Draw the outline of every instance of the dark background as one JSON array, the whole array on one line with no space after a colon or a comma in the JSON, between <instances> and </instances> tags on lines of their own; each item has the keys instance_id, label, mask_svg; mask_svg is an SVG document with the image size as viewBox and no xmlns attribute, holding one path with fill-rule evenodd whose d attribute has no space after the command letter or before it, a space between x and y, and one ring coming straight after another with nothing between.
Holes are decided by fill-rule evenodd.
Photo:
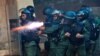
<instances>
[{"instance_id":1,"label":"dark background","mask_svg":"<svg viewBox=\"0 0 100 56\"><path fill-rule=\"evenodd\" d=\"M67 11L70 10L75 10L75 11L79 9L81 5L87 5L92 7L94 11L92 12L96 14L96 15L100 15L99 13L100 11L99 8L100 10L99 6L100 8L100 0L34 0L35 8L36 13L36 17L40 20L44 20L44 17L42 13L44 7L49 6L51 6L55 8ZM99 11L99 12L98 12L98 11Z\"/></svg>"}]
</instances>

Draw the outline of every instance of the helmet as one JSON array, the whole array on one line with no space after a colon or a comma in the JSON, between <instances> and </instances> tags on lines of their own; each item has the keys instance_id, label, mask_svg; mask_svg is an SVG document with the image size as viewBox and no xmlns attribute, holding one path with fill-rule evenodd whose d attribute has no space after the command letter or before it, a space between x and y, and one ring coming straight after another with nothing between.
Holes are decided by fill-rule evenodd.
<instances>
[{"instance_id":1,"label":"helmet","mask_svg":"<svg viewBox=\"0 0 100 56\"><path fill-rule=\"evenodd\" d=\"M32 13L34 13L34 7L30 5L25 8L30 11Z\"/></svg>"},{"instance_id":2,"label":"helmet","mask_svg":"<svg viewBox=\"0 0 100 56\"><path fill-rule=\"evenodd\" d=\"M25 8L26 9L22 9L24 10L20 13L24 14L27 14L32 13L30 11Z\"/></svg>"},{"instance_id":3,"label":"helmet","mask_svg":"<svg viewBox=\"0 0 100 56\"><path fill-rule=\"evenodd\" d=\"M88 6L84 5L82 5L80 10L87 10L89 14L90 13L92 12L92 8Z\"/></svg>"},{"instance_id":4,"label":"helmet","mask_svg":"<svg viewBox=\"0 0 100 56\"><path fill-rule=\"evenodd\" d=\"M21 13L22 14L26 14L27 16L27 20L32 21L34 21L34 17L32 13L31 15L31 13L28 9L24 9Z\"/></svg>"},{"instance_id":5,"label":"helmet","mask_svg":"<svg viewBox=\"0 0 100 56\"><path fill-rule=\"evenodd\" d=\"M59 14L60 14L62 13L58 10L54 10L52 13L52 15Z\"/></svg>"},{"instance_id":6,"label":"helmet","mask_svg":"<svg viewBox=\"0 0 100 56\"><path fill-rule=\"evenodd\" d=\"M79 12L78 10L77 16L82 16L80 17L87 18L89 16L89 12L86 10L80 10Z\"/></svg>"},{"instance_id":7,"label":"helmet","mask_svg":"<svg viewBox=\"0 0 100 56\"><path fill-rule=\"evenodd\" d=\"M64 17L68 19L75 19L76 15L77 14L73 11L68 11L64 13Z\"/></svg>"},{"instance_id":8,"label":"helmet","mask_svg":"<svg viewBox=\"0 0 100 56\"><path fill-rule=\"evenodd\" d=\"M50 7L47 7L43 9L43 14L46 15L52 15L52 13L54 10L54 9Z\"/></svg>"},{"instance_id":9,"label":"helmet","mask_svg":"<svg viewBox=\"0 0 100 56\"><path fill-rule=\"evenodd\" d=\"M70 25L76 22L76 15L75 11L66 11L64 14L64 19L65 19L63 23L66 24Z\"/></svg>"}]
</instances>

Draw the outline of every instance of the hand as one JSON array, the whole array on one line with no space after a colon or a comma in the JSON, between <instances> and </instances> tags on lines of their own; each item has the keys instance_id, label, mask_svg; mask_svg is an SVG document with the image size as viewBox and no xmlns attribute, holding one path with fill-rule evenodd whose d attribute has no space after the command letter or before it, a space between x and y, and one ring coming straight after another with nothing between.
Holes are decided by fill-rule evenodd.
<instances>
[{"instance_id":1,"label":"hand","mask_svg":"<svg viewBox=\"0 0 100 56\"><path fill-rule=\"evenodd\" d=\"M68 32L67 33L66 31L65 36L70 37L71 34Z\"/></svg>"},{"instance_id":2,"label":"hand","mask_svg":"<svg viewBox=\"0 0 100 56\"><path fill-rule=\"evenodd\" d=\"M76 36L76 38L83 38L83 35L79 33L77 33Z\"/></svg>"}]
</instances>

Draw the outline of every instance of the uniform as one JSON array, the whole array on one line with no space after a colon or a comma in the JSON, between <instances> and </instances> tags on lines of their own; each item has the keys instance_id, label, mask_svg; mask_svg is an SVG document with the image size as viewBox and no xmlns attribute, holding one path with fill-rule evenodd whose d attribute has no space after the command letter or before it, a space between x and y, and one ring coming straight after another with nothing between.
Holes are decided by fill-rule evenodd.
<instances>
[{"instance_id":1,"label":"uniform","mask_svg":"<svg viewBox=\"0 0 100 56\"><path fill-rule=\"evenodd\" d=\"M85 38L84 37L80 38L76 38L75 34L76 35L78 33L83 34L83 36L85 32L83 28L80 24L76 24L76 26L73 26L69 29L72 31L68 31L71 33L71 37L70 35L69 40L70 44L67 52L67 56L75 56L77 54L80 56L86 56L85 43ZM76 29L75 30L75 28L76 28ZM79 31L79 29L80 29L80 30ZM75 31L76 31L76 32L75 33Z\"/></svg>"},{"instance_id":2,"label":"uniform","mask_svg":"<svg viewBox=\"0 0 100 56\"><path fill-rule=\"evenodd\" d=\"M96 46L96 41L99 37L99 33L100 31L99 30L98 23L96 23L96 20L93 20L92 22L88 20L87 21L86 23L85 21L85 27L88 33L88 37L86 39L86 44L87 56L93 56L94 54L94 53ZM88 44L87 45L87 43L88 43Z\"/></svg>"},{"instance_id":3,"label":"uniform","mask_svg":"<svg viewBox=\"0 0 100 56\"><path fill-rule=\"evenodd\" d=\"M38 47L39 42L39 38L38 33L37 35L38 30L22 30L24 31L20 31L21 37L21 43L22 41L21 45L22 43L22 48L23 56L39 56L39 45ZM23 18L25 19L22 19L23 17L21 19L21 25L25 25L29 23L30 21L33 22L29 19L30 17L29 18L30 11L26 9L23 11L22 10L22 14L23 14L27 15ZM33 18L32 18L33 20L35 19Z\"/></svg>"},{"instance_id":4,"label":"uniform","mask_svg":"<svg viewBox=\"0 0 100 56\"><path fill-rule=\"evenodd\" d=\"M31 31L33 30L29 31L30 30L23 32L24 37L23 38L24 42L25 50L26 55L24 56L38 56L39 54L39 45L38 47L39 41L39 36L37 35L37 31Z\"/></svg>"},{"instance_id":5,"label":"uniform","mask_svg":"<svg viewBox=\"0 0 100 56\"><path fill-rule=\"evenodd\" d=\"M57 50L56 52L58 41L59 40L58 37L59 39L58 34L59 29L58 31L59 25L57 24L53 24L52 26L47 28L45 31L45 32L48 36L48 40L50 44L49 55L50 56L57 56Z\"/></svg>"},{"instance_id":6,"label":"uniform","mask_svg":"<svg viewBox=\"0 0 100 56\"><path fill-rule=\"evenodd\" d=\"M59 14L58 10L54 10L56 11L52 11L54 12L50 14L52 14L51 18L52 20L51 22L50 20L51 26L46 28L45 32L47 33L49 42L50 44L49 55L47 56L64 56L65 54L66 48L67 44L66 46L67 42L66 39L62 38L61 38L63 34L63 32L61 28L62 28L60 23L61 23L62 19L63 18L59 17L58 13ZM58 19L55 19L55 15L57 18ZM62 33L61 34L61 32L62 32Z\"/></svg>"},{"instance_id":7,"label":"uniform","mask_svg":"<svg viewBox=\"0 0 100 56\"><path fill-rule=\"evenodd\" d=\"M99 21L96 19L94 19L96 18L88 14L91 12L87 10L82 10L79 12L83 12L83 15L82 13L78 13L82 15L81 16L83 20L79 21L83 24L84 24L85 29L87 32L85 35L85 41L86 45L85 43L86 47L86 50L87 56L93 56L95 50L96 42L97 38L98 40L99 35L98 26L96 26L100 24L96 23Z\"/></svg>"},{"instance_id":8,"label":"uniform","mask_svg":"<svg viewBox=\"0 0 100 56\"><path fill-rule=\"evenodd\" d=\"M77 56L75 55L82 56L86 56L85 47L85 40L84 36L85 32L83 24L80 23L76 21L76 13L73 11L71 11L70 14L68 14L66 16L67 21L68 19L67 23L68 22L66 26L64 26L68 29L65 30L65 32L70 34L70 36L67 36L69 43L68 49L66 54L68 55L66 56ZM77 37L77 34L84 35L80 37ZM75 16L69 16L71 17L67 16L69 15L72 14ZM66 12L68 13L70 12Z\"/></svg>"}]
</instances>

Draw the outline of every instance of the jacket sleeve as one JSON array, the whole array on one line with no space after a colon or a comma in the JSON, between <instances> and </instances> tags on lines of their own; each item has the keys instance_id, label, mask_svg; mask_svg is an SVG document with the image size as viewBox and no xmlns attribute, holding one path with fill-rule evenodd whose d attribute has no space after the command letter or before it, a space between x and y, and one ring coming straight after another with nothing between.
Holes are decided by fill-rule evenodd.
<instances>
[{"instance_id":1,"label":"jacket sleeve","mask_svg":"<svg viewBox=\"0 0 100 56\"><path fill-rule=\"evenodd\" d=\"M89 40L90 34L90 33L84 26L83 31L83 33L85 40Z\"/></svg>"},{"instance_id":2,"label":"jacket sleeve","mask_svg":"<svg viewBox=\"0 0 100 56\"><path fill-rule=\"evenodd\" d=\"M46 27L46 28L44 32L45 33L51 33L58 29L59 27L59 25L53 25L50 27Z\"/></svg>"}]
</instances>

